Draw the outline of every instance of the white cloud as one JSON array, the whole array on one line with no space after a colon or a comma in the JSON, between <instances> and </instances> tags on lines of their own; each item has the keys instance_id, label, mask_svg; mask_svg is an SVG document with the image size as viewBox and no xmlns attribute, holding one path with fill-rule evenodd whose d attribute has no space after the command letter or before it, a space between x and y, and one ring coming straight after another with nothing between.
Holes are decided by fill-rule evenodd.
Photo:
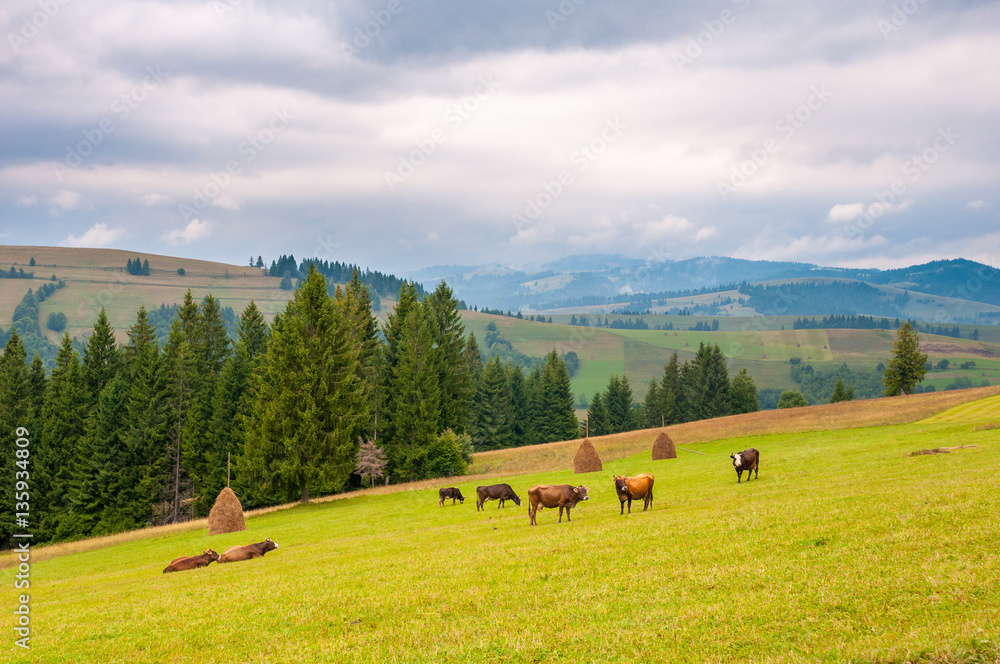
<instances>
[{"instance_id":1,"label":"white cloud","mask_svg":"<svg viewBox=\"0 0 1000 664\"><path fill-rule=\"evenodd\" d=\"M694 226L691 221L685 218L670 214L659 220L640 222L633 225L635 229L645 231L645 240L651 240L669 237L676 237L680 235L688 233Z\"/></svg>"},{"instance_id":2,"label":"white cloud","mask_svg":"<svg viewBox=\"0 0 1000 664\"><path fill-rule=\"evenodd\" d=\"M196 240L209 236L211 233L210 223L205 220L193 219L185 228L172 230L165 237L166 241L173 245L188 244Z\"/></svg>"},{"instance_id":3,"label":"white cloud","mask_svg":"<svg viewBox=\"0 0 1000 664\"><path fill-rule=\"evenodd\" d=\"M75 209L78 205L81 197L78 191L60 190L51 198L50 202L55 206L63 210L70 210Z\"/></svg>"},{"instance_id":4,"label":"white cloud","mask_svg":"<svg viewBox=\"0 0 1000 664\"><path fill-rule=\"evenodd\" d=\"M158 193L149 193L141 196L140 198L143 204L148 207L152 207L156 205L169 202L170 199L168 197Z\"/></svg>"},{"instance_id":5,"label":"white cloud","mask_svg":"<svg viewBox=\"0 0 1000 664\"><path fill-rule=\"evenodd\" d=\"M991 208L991 203L983 200L974 200L966 204L962 209L965 210L983 210Z\"/></svg>"},{"instance_id":6,"label":"white cloud","mask_svg":"<svg viewBox=\"0 0 1000 664\"><path fill-rule=\"evenodd\" d=\"M223 194L216 197L211 203L212 206L218 207L235 211L241 210L243 205L242 201L234 197L227 194Z\"/></svg>"},{"instance_id":7,"label":"white cloud","mask_svg":"<svg viewBox=\"0 0 1000 664\"><path fill-rule=\"evenodd\" d=\"M708 226L698 230L695 236L695 241L698 242L708 239L718 237L720 234L718 230L715 226Z\"/></svg>"},{"instance_id":8,"label":"white cloud","mask_svg":"<svg viewBox=\"0 0 1000 664\"><path fill-rule=\"evenodd\" d=\"M58 244L65 247L90 248L102 248L113 242L124 232L124 228L109 229L106 223L96 223L81 236L77 237L72 234Z\"/></svg>"},{"instance_id":9,"label":"white cloud","mask_svg":"<svg viewBox=\"0 0 1000 664\"><path fill-rule=\"evenodd\" d=\"M858 217L864 212L865 208L863 203L852 203L850 204L837 204L832 207L828 213L827 217L827 221L837 223L847 222L852 221Z\"/></svg>"},{"instance_id":10,"label":"white cloud","mask_svg":"<svg viewBox=\"0 0 1000 664\"><path fill-rule=\"evenodd\" d=\"M20 207L29 207L37 204L38 200L37 195L25 195L18 198L15 202L15 206Z\"/></svg>"}]
</instances>

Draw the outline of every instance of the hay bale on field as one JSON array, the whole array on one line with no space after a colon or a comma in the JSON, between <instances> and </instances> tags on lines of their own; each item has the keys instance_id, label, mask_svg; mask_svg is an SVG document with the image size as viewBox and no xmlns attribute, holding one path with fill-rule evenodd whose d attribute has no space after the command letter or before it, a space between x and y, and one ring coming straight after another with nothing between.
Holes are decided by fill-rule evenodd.
<instances>
[{"instance_id":1,"label":"hay bale on field","mask_svg":"<svg viewBox=\"0 0 1000 664\"><path fill-rule=\"evenodd\" d=\"M666 432L661 431L655 439L652 450L652 460L673 459L677 458L676 449L675 444Z\"/></svg>"},{"instance_id":2,"label":"hay bale on field","mask_svg":"<svg viewBox=\"0 0 1000 664\"><path fill-rule=\"evenodd\" d=\"M242 531L246 529L242 506L236 495L230 488L226 487L220 492L208 517L209 535Z\"/></svg>"},{"instance_id":3,"label":"hay bale on field","mask_svg":"<svg viewBox=\"0 0 1000 664\"><path fill-rule=\"evenodd\" d=\"M601 471L603 467L602 462L595 448L588 438L585 438L579 447L574 458L574 472L577 474L595 472Z\"/></svg>"}]
</instances>

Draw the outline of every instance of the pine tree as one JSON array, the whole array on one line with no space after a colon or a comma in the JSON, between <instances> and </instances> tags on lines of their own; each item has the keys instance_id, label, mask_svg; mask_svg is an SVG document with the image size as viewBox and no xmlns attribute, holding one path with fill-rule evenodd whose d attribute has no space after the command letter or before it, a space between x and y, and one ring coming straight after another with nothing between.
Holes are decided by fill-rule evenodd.
<instances>
[{"instance_id":1,"label":"pine tree","mask_svg":"<svg viewBox=\"0 0 1000 664\"><path fill-rule=\"evenodd\" d=\"M476 450L489 450L513 447L516 441L514 429L515 412L511 400L511 392L507 374L498 356L493 355L484 367L475 398L476 423L474 429L473 440Z\"/></svg>"},{"instance_id":2,"label":"pine tree","mask_svg":"<svg viewBox=\"0 0 1000 664\"><path fill-rule=\"evenodd\" d=\"M706 418L720 417L731 414L730 393L730 384L726 359L717 343L706 347L703 359L699 348L699 367L703 376L701 383L703 387L702 400L704 406L703 413Z\"/></svg>"},{"instance_id":3,"label":"pine tree","mask_svg":"<svg viewBox=\"0 0 1000 664\"><path fill-rule=\"evenodd\" d=\"M15 456L16 440L21 437L18 433L19 428L27 429L29 441L39 439L32 436L29 428L29 378L25 347L13 327L10 336L0 357L0 455L0 469L3 477L7 479L0 494L4 502L0 510L0 548L7 548L12 542L12 535L15 531L15 496L15 472L26 471L30 474L34 470L31 458L32 449L28 446L28 456L25 460ZM36 525L29 521L28 527L33 529ZM17 528L18 532L24 532L23 528ZM27 462L18 466L19 461Z\"/></svg>"},{"instance_id":4,"label":"pine tree","mask_svg":"<svg viewBox=\"0 0 1000 664\"><path fill-rule=\"evenodd\" d=\"M883 382L885 386L884 396L896 396L902 394L911 394L915 386L922 381L926 373L925 366L928 360L928 356L919 350L919 336L910 323L906 322L900 326L892 348L892 355L884 371Z\"/></svg>"},{"instance_id":5,"label":"pine tree","mask_svg":"<svg viewBox=\"0 0 1000 664\"><path fill-rule=\"evenodd\" d=\"M191 448L189 440L197 431L195 403L198 381L198 354L185 336L183 319L178 317L173 320L165 349L164 366L167 437L164 458L165 481L162 486L162 499L163 503L162 518L165 523L176 523L186 516L182 510L182 501L186 499L190 490L190 479L185 451Z\"/></svg>"},{"instance_id":6,"label":"pine tree","mask_svg":"<svg viewBox=\"0 0 1000 664\"><path fill-rule=\"evenodd\" d=\"M573 407L574 400L569 377L564 363L554 347L547 356L541 372L540 393L540 406L535 415L535 423L543 442L570 440L579 437L579 422L576 417Z\"/></svg>"},{"instance_id":7,"label":"pine tree","mask_svg":"<svg viewBox=\"0 0 1000 664\"><path fill-rule=\"evenodd\" d=\"M423 303L433 324L432 329L441 395L440 402L439 431L450 429L458 433L463 433L472 402L474 386L463 355L466 343L464 328L457 300L446 283L442 282Z\"/></svg>"},{"instance_id":8,"label":"pine tree","mask_svg":"<svg viewBox=\"0 0 1000 664\"><path fill-rule=\"evenodd\" d=\"M253 300L251 300L242 313L237 328L238 343L242 343L249 358L252 359L266 352L269 336L267 323Z\"/></svg>"},{"instance_id":9,"label":"pine tree","mask_svg":"<svg viewBox=\"0 0 1000 664\"><path fill-rule=\"evenodd\" d=\"M730 403L732 413L736 414L754 412L760 411L760 407L757 389L752 377L749 374L746 368L742 368L733 379L730 388Z\"/></svg>"},{"instance_id":10,"label":"pine tree","mask_svg":"<svg viewBox=\"0 0 1000 664\"><path fill-rule=\"evenodd\" d=\"M597 391L592 400L588 412L588 418L587 423L590 436L601 436L611 433L608 411L601 393Z\"/></svg>"},{"instance_id":11,"label":"pine tree","mask_svg":"<svg viewBox=\"0 0 1000 664\"><path fill-rule=\"evenodd\" d=\"M659 383L656 379L652 379L649 384L643 402L644 428L653 428L662 426L662 401L659 388Z\"/></svg>"},{"instance_id":12,"label":"pine tree","mask_svg":"<svg viewBox=\"0 0 1000 664\"><path fill-rule=\"evenodd\" d=\"M509 397L512 413L512 426L513 446L518 447L528 444L530 424L532 420L531 403L529 396L527 382L522 369L519 365L508 365L507 370L507 383L509 387Z\"/></svg>"},{"instance_id":13,"label":"pine tree","mask_svg":"<svg viewBox=\"0 0 1000 664\"><path fill-rule=\"evenodd\" d=\"M240 470L257 493L252 499L262 502L297 498L306 503L313 492L324 493L341 489L353 470L359 442L370 423L370 409L358 377L360 344L352 340L346 301L330 300L325 279L311 265L307 275L274 324L263 370L265 376L258 382L248 424Z\"/></svg>"},{"instance_id":14,"label":"pine tree","mask_svg":"<svg viewBox=\"0 0 1000 664\"><path fill-rule=\"evenodd\" d=\"M108 320L105 308L102 307L94 326L92 335L87 339L83 357L83 370L85 383L88 395L88 401L92 406L96 405L101 391L112 380L119 370L121 357L115 337L115 333Z\"/></svg>"},{"instance_id":15,"label":"pine tree","mask_svg":"<svg viewBox=\"0 0 1000 664\"><path fill-rule=\"evenodd\" d=\"M681 409L679 402L681 395L680 370L678 355L677 351L674 351L664 368L664 373L661 379L659 392L661 401L660 410L662 417L662 421L666 426L682 422Z\"/></svg>"}]
</instances>

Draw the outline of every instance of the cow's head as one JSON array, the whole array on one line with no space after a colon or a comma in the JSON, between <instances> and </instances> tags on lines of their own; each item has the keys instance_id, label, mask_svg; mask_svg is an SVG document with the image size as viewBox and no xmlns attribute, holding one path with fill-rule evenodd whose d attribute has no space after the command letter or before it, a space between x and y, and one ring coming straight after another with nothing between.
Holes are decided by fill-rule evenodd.
<instances>
[{"instance_id":1,"label":"cow's head","mask_svg":"<svg viewBox=\"0 0 1000 664\"><path fill-rule=\"evenodd\" d=\"M513 497L513 501L517 506L521 506L521 501L518 495L514 493Z\"/></svg>"},{"instance_id":2,"label":"cow's head","mask_svg":"<svg viewBox=\"0 0 1000 664\"><path fill-rule=\"evenodd\" d=\"M208 549L203 552L203 554L207 554L212 561L218 561L221 555L212 549Z\"/></svg>"},{"instance_id":3,"label":"cow's head","mask_svg":"<svg viewBox=\"0 0 1000 664\"><path fill-rule=\"evenodd\" d=\"M734 467L738 468L742 466L743 462L742 453L735 453L730 455L733 460Z\"/></svg>"},{"instance_id":4,"label":"cow's head","mask_svg":"<svg viewBox=\"0 0 1000 664\"><path fill-rule=\"evenodd\" d=\"M278 548L278 545L273 541L266 537L265 538L263 543L264 545L264 552L270 551Z\"/></svg>"},{"instance_id":5,"label":"cow's head","mask_svg":"<svg viewBox=\"0 0 1000 664\"><path fill-rule=\"evenodd\" d=\"M577 501L583 501L589 499L588 492L589 488L582 485L574 488L574 493L576 497Z\"/></svg>"},{"instance_id":6,"label":"cow's head","mask_svg":"<svg viewBox=\"0 0 1000 664\"><path fill-rule=\"evenodd\" d=\"M628 488L626 483L627 477L625 476L614 476L614 481L617 495L622 498L627 498L628 494Z\"/></svg>"}]
</instances>

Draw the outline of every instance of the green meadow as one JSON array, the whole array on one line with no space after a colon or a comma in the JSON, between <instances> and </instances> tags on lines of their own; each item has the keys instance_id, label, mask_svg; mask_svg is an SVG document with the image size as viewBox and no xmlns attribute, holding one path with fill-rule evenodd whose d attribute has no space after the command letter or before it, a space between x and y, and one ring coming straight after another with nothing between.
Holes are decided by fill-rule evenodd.
<instances>
[{"instance_id":1,"label":"green meadow","mask_svg":"<svg viewBox=\"0 0 1000 664\"><path fill-rule=\"evenodd\" d=\"M652 462L648 451L604 464L603 471L582 476L567 471L454 481L466 497L465 504L438 506L436 482L365 492L251 517L246 532L209 537L206 528L152 536L94 550L41 559L31 565L31 653L4 644L12 662L44 662L646 662L1000 662L1000 481L992 464L1000 448L1000 396L991 396L910 424L729 438L684 446L677 459ZM170 559L266 537L281 545L261 559L162 575ZM540 511L537 527L528 526L527 489L537 483L587 484L592 498L572 510L572 522L557 523L557 510ZM656 475L653 509L620 516L611 476L649 471ZM523 505L475 511L475 485L506 481L522 496ZM759 478L738 484L728 454L751 446L761 451ZM14 606L13 583L4 583L3 607ZM916 450L961 446L946 453L910 456Z\"/></svg>"}]
</instances>

